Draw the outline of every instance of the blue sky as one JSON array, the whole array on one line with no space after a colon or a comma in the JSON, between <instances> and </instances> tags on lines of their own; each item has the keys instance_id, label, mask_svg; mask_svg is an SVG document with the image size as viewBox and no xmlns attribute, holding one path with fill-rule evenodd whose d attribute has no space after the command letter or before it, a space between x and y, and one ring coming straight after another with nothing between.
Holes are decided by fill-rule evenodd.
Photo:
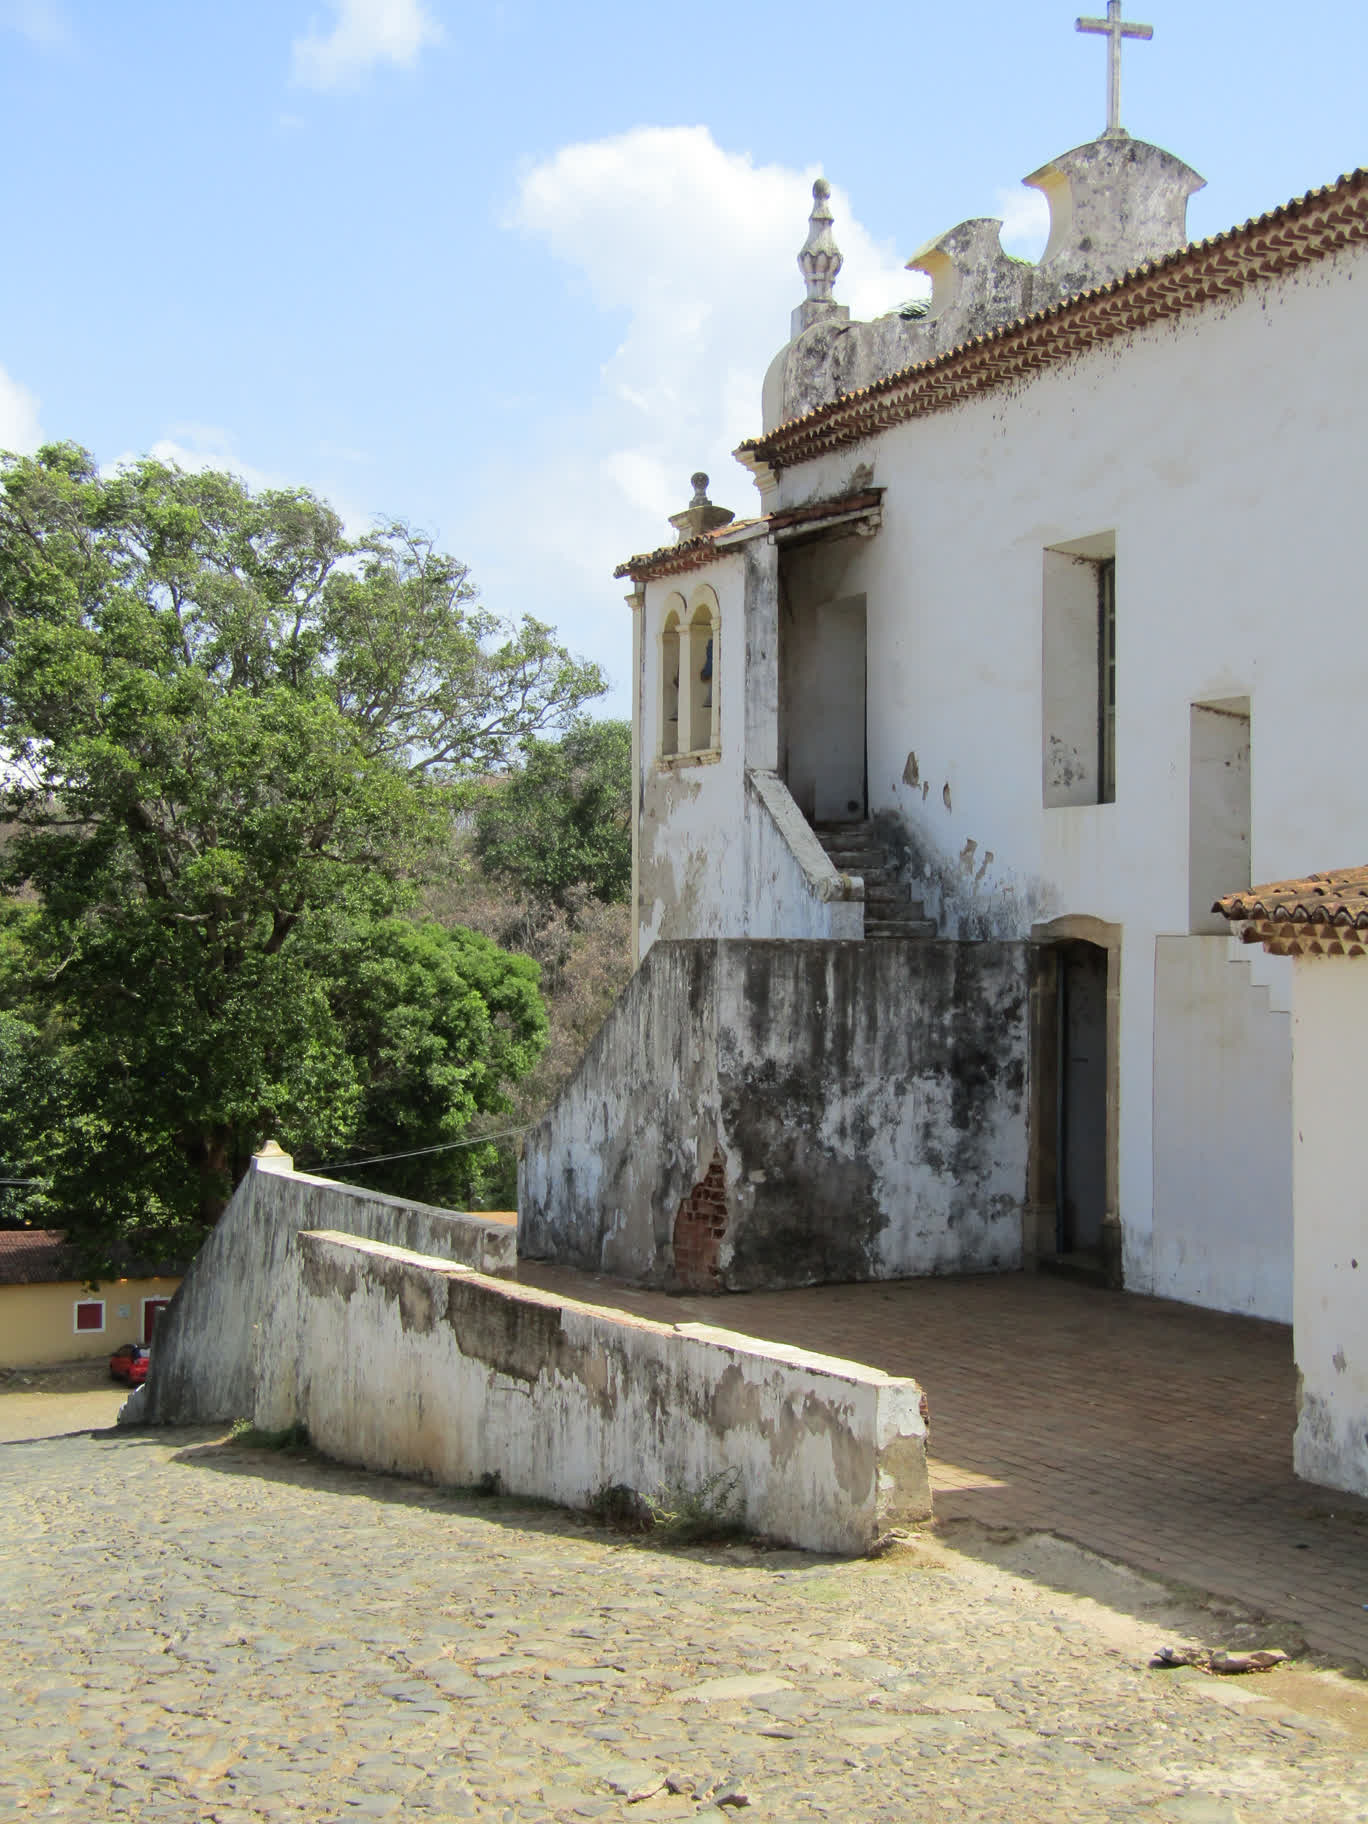
<instances>
[{"instance_id":1,"label":"blue sky","mask_svg":"<svg viewBox=\"0 0 1368 1824\"><path fill-rule=\"evenodd\" d=\"M1004 215L1011 251L1038 251L1042 222L1019 178L1105 125L1105 45L1075 33L1068 0L975 0L953 7L864 0L864 5L556 5L524 0L0 0L0 110L6 123L6 281L0 299L0 447L74 437L107 464L147 450L233 468L253 482L309 484L362 527L376 514L409 517L467 561L491 608L550 619L575 649L600 659L618 687L606 707L623 712L630 625L613 562L670 537L664 517L686 503L691 469L709 469L714 500L749 513L758 497L729 450L759 427L759 378L786 335L812 176L828 175L846 264L837 295L867 316L918 288L901 263L925 241L970 215ZM1209 179L1189 210L1193 235L1213 234L1360 163L1368 8L1319 12L1249 0L1133 0L1125 15L1155 25L1155 41L1126 47L1123 119L1131 132L1169 147Z\"/></svg>"}]
</instances>

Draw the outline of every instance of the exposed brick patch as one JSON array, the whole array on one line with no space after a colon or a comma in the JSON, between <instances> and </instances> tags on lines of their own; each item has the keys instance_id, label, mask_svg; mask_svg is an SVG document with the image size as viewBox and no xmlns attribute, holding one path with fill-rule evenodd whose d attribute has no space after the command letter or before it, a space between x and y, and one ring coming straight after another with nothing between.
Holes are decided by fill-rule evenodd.
<instances>
[{"instance_id":1,"label":"exposed brick patch","mask_svg":"<svg viewBox=\"0 0 1368 1824\"><path fill-rule=\"evenodd\" d=\"M716 1148L704 1176L680 1203L673 1230L673 1257L676 1277L681 1287L693 1291L719 1291L721 1282L718 1267L719 1249L727 1227L725 1161L720 1149Z\"/></svg>"}]
</instances>

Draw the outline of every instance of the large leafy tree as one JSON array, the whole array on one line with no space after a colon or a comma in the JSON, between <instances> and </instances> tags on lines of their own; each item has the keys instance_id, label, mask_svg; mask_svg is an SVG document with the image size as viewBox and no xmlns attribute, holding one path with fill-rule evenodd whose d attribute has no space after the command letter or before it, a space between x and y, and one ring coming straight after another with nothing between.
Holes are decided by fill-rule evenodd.
<instances>
[{"instance_id":1,"label":"large leafy tree","mask_svg":"<svg viewBox=\"0 0 1368 1824\"><path fill-rule=\"evenodd\" d=\"M631 728L627 721L578 719L559 741L532 736L523 743L522 764L480 799L475 819L475 848L486 874L515 886L534 907L571 912L577 897L587 896L609 905L627 900L631 878Z\"/></svg>"},{"instance_id":2,"label":"large leafy tree","mask_svg":"<svg viewBox=\"0 0 1368 1824\"><path fill-rule=\"evenodd\" d=\"M424 932L403 917L426 858L445 834L462 783L505 767L524 741L568 724L603 681L533 619L508 627L480 604L464 566L397 522L353 544L330 507L302 489L251 493L237 478L145 461L105 477L82 450L68 444L0 461L0 739L7 832L0 883L28 901L7 926L26 967L8 972L7 1071L24 1071L31 1160L65 1219L96 1234L212 1222L255 1145L273 1131L308 1155L409 1136L419 1109L436 1139L501 1106L504 1089L536 1056L543 1018L528 966L461 934Z\"/></svg>"}]
</instances>

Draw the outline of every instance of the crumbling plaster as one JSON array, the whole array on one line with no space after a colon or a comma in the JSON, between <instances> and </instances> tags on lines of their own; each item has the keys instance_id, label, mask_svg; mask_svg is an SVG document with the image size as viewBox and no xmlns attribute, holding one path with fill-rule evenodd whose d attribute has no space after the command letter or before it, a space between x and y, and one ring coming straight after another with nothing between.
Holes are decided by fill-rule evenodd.
<instances>
[{"instance_id":1,"label":"crumbling plaster","mask_svg":"<svg viewBox=\"0 0 1368 1824\"><path fill-rule=\"evenodd\" d=\"M923 1394L914 1381L701 1325L666 1326L491 1279L456 1265L337 1233L302 1233L281 1272L262 1328L254 1421L264 1431L302 1423L319 1449L344 1462L466 1487L488 1477L508 1491L584 1508L608 1487L698 1493L721 1477L733 1482L749 1530L809 1549L844 1554L867 1553L889 1529L927 1517L931 1510Z\"/></svg>"},{"instance_id":2,"label":"crumbling plaster","mask_svg":"<svg viewBox=\"0 0 1368 1824\"><path fill-rule=\"evenodd\" d=\"M1166 150L1123 134L1106 137L1066 152L1024 181L1045 194L1051 213L1051 235L1039 264L1011 257L1000 246L1001 221L985 218L966 221L926 244L907 264L932 280L929 313L922 318L893 311L871 322L851 322L839 305L827 305L774 360L765 380L762 410L765 431L910 366L929 361L993 329L1045 309L1185 245L1187 201L1205 181Z\"/></svg>"},{"instance_id":3,"label":"crumbling plaster","mask_svg":"<svg viewBox=\"0 0 1368 1824\"><path fill-rule=\"evenodd\" d=\"M520 1251L652 1285L677 1284L672 1242L679 1208L720 1150L724 1161L728 1221L717 1259L719 1285L728 1289L1018 1267L1026 1181L1027 992L1024 944L697 941L655 945L588 1050L578 1072L525 1144L519 1185Z\"/></svg>"},{"instance_id":4,"label":"crumbling plaster","mask_svg":"<svg viewBox=\"0 0 1368 1824\"><path fill-rule=\"evenodd\" d=\"M211 1423L241 1418L252 1411L257 1331L301 1229L330 1228L391 1243L494 1273L512 1273L516 1267L516 1230L513 1224L439 1209L292 1171L287 1155L254 1159L221 1218L201 1247L170 1304L158 1320L155 1351L147 1381L130 1402L129 1420L169 1423Z\"/></svg>"},{"instance_id":5,"label":"crumbling plaster","mask_svg":"<svg viewBox=\"0 0 1368 1824\"><path fill-rule=\"evenodd\" d=\"M1249 696L1252 706L1252 864L1255 878L1291 877L1368 846L1368 813L1350 775L1320 764L1325 727L1349 725L1357 714L1358 674L1332 656L1359 644L1356 544L1360 398L1368 387L1368 351L1357 331L1368 252L1356 247L1259 288L1147 329L1022 382L911 421L781 475L773 510L831 496L863 462L885 490L882 530L859 545L845 584L868 600L870 810L902 838L907 879L947 937L1020 937L1057 916L1083 913L1122 927L1120 1199L1128 1286L1153 1289L1155 938L1187 935L1190 704ZM1042 553L1094 533L1114 533L1117 565L1117 803L1042 807ZM1249 1114L1243 1143L1272 1183L1287 1176L1285 1135ZM1289 605L1315 603L1316 636L1288 638ZM1262 1314L1285 1308L1286 1285Z\"/></svg>"}]
</instances>

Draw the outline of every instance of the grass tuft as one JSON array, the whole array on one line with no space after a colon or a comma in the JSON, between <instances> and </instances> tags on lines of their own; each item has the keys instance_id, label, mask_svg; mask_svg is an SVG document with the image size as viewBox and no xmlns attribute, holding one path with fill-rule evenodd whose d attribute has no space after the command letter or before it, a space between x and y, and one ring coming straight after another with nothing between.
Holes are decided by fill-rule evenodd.
<instances>
[{"instance_id":1,"label":"grass tuft","mask_svg":"<svg viewBox=\"0 0 1368 1824\"><path fill-rule=\"evenodd\" d=\"M296 1423L277 1431L259 1431L249 1419L239 1418L233 1422L230 1432L230 1442L246 1447L275 1450L308 1448L310 1441L308 1430L302 1423Z\"/></svg>"},{"instance_id":2,"label":"grass tuft","mask_svg":"<svg viewBox=\"0 0 1368 1824\"><path fill-rule=\"evenodd\" d=\"M687 1544L721 1541L743 1535L746 1530L740 1470L733 1467L714 1474L696 1487L666 1486L646 1495L623 1484L604 1485L590 1502L590 1511L603 1525L619 1531L649 1534L662 1543Z\"/></svg>"}]
</instances>

